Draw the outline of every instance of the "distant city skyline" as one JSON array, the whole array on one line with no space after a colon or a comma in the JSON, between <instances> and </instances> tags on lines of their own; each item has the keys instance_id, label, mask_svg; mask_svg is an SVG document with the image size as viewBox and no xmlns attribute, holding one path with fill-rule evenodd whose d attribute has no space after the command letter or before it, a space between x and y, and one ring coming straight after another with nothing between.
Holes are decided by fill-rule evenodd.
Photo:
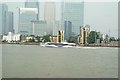
<instances>
[{"instance_id":1,"label":"distant city skyline","mask_svg":"<svg viewBox=\"0 0 120 80\"><path fill-rule=\"evenodd\" d=\"M84 25L89 24L91 28L91 30L94 30L99 31L104 34L109 34L110 32L110 35L114 37L118 37L118 18L117 20L118 16L118 10L117 12L118 7L117 2L110 3L108 2L109 3L104 2L106 3L102 2L96 3L97 2L92 2L90 3L84 3L85 10L84 11ZM9 11L13 11L14 13L14 23L15 23L17 24L14 24L14 27L17 33L17 27L18 29L17 22L17 20L16 15L19 14L15 11L18 11L19 6L20 7L24 7L24 3L21 3L23 2L17 4L17 2L11 3L8 2L7 4L9 9ZM42 14L38 17L42 17L39 19L45 19L43 18L44 14ZM45 4L43 3L40 6ZM13 3L14 5L14 6L12 5ZM42 8L41 6L40 9ZM104 6L104 10L103 8ZM42 11L44 11L43 9Z\"/></svg>"}]
</instances>

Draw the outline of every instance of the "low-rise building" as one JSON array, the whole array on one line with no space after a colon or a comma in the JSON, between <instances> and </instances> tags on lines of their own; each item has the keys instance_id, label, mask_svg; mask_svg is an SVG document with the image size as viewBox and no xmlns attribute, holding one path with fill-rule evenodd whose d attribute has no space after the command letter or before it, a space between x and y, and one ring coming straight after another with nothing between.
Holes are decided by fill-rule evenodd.
<instances>
[{"instance_id":1,"label":"low-rise building","mask_svg":"<svg viewBox=\"0 0 120 80\"><path fill-rule=\"evenodd\" d=\"M50 38L50 42L52 42L57 43L58 39L57 41L57 36L51 36Z\"/></svg>"},{"instance_id":2,"label":"low-rise building","mask_svg":"<svg viewBox=\"0 0 120 80\"><path fill-rule=\"evenodd\" d=\"M64 42L64 31L63 30L59 30L58 29L57 34L58 35L50 36L50 42L52 42L59 43Z\"/></svg>"},{"instance_id":3,"label":"low-rise building","mask_svg":"<svg viewBox=\"0 0 120 80\"><path fill-rule=\"evenodd\" d=\"M8 35L3 35L2 41L5 41L10 43L11 42L16 42L20 41L20 39L21 35L19 34L15 34L11 32L9 32Z\"/></svg>"},{"instance_id":4,"label":"low-rise building","mask_svg":"<svg viewBox=\"0 0 120 80\"><path fill-rule=\"evenodd\" d=\"M28 35L21 35L20 39L21 37L20 41L22 42L26 42L27 41L26 38Z\"/></svg>"}]
</instances>

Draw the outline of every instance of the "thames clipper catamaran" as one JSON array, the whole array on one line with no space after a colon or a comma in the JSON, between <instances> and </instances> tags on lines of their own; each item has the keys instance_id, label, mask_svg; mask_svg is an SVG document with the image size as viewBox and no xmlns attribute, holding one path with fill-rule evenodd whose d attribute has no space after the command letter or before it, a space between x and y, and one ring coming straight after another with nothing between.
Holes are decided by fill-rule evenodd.
<instances>
[{"instance_id":1,"label":"thames clipper catamaran","mask_svg":"<svg viewBox=\"0 0 120 80\"><path fill-rule=\"evenodd\" d=\"M73 48L78 46L74 43L70 43L66 42L58 43L51 42L47 42L43 44L42 42L40 45L42 47L61 47L68 48L72 47Z\"/></svg>"}]
</instances>

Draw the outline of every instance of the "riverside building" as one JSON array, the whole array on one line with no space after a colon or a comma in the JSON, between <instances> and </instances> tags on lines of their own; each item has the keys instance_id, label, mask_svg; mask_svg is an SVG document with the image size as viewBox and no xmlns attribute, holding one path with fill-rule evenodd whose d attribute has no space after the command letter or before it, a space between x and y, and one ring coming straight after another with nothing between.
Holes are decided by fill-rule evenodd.
<instances>
[{"instance_id":1,"label":"riverside building","mask_svg":"<svg viewBox=\"0 0 120 80\"><path fill-rule=\"evenodd\" d=\"M86 26L84 27L80 27L80 44L84 45L82 44L88 44L87 40L88 42L88 38L90 31L90 27Z\"/></svg>"}]
</instances>

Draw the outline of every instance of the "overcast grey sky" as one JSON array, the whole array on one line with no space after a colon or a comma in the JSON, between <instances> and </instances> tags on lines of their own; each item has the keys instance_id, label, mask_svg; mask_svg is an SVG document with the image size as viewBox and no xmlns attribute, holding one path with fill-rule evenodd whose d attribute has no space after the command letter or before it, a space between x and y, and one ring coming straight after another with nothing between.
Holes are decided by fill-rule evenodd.
<instances>
[{"instance_id":1,"label":"overcast grey sky","mask_svg":"<svg viewBox=\"0 0 120 80\"><path fill-rule=\"evenodd\" d=\"M99 31L105 34L108 33L109 33L109 29L110 31L110 35L112 36L116 36L114 37L118 36L118 6L117 2L87 2L83 5L85 5L84 8L84 24L89 24L91 26L91 30L94 30Z\"/></svg>"},{"instance_id":2,"label":"overcast grey sky","mask_svg":"<svg viewBox=\"0 0 120 80\"><path fill-rule=\"evenodd\" d=\"M89 24L91 26L91 30L93 30L100 31L100 32L105 34L109 34L109 29L110 31L110 35L116 37L118 36L118 3L117 1L119 0L98 0L94 1L96 0L91 0L93 2L89 2L91 1L89 0L85 0L84 5L84 25L87 24ZM18 7L24 7L24 3L21 2L22 3L16 2L8 2L7 5L8 3L9 10L14 12L14 16L15 22L14 28L16 29L17 32L18 24L17 26L18 20ZM41 12L40 18L43 19L44 14L42 13ZM43 7L40 6L40 8L44 13ZM45 4L41 4L42 6ZM58 11L57 11L58 13L60 12ZM24 0L22 1L24 2ZM42 1L44 0L40 0ZM74 0L76 1L78 0Z\"/></svg>"}]
</instances>

